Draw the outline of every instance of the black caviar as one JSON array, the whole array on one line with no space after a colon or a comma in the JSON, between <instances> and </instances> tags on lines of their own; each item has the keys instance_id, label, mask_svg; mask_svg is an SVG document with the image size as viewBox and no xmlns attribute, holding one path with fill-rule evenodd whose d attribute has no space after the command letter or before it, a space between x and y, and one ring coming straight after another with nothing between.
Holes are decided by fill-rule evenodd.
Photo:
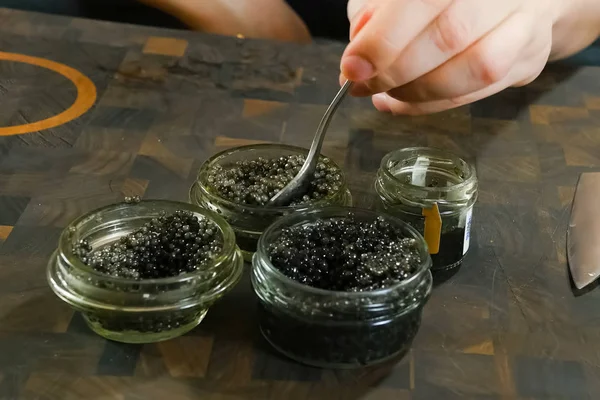
<instances>
[{"instance_id":1,"label":"black caviar","mask_svg":"<svg viewBox=\"0 0 600 400\"><path fill-rule=\"evenodd\" d=\"M142 202L140 196L127 196L124 198L124 202L128 204L133 204Z\"/></svg>"},{"instance_id":2,"label":"black caviar","mask_svg":"<svg viewBox=\"0 0 600 400\"><path fill-rule=\"evenodd\" d=\"M440 239L440 243L439 252L436 254L431 254L432 262L432 269L436 270L449 269L458 266L464 256L463 251L465 239L465 228L455 226L445 231L443 229Z\"/></svg>"},{"instance_id":3,"label":"black caviar","mask_svg":"<svg viewBox=\"0 0 600 400\"><path fill-rule=\"evenodd\" d=\"M299 172L305 160L305 155L290 155L276 158L266 158L260 157L255 160L243 160L227 166L215 165L209 170L207 181L220 196L236 203L242 204L264 206L270 199L287 185ZM338 192L342 184L342 171L332 163L330 159L323 157L317 165L317 169L306 193L293 201L291 205L301 204L329 197Z\"/></svg>"},{"instance_id":4,"label":"black caviar","mask_svg":"<svg viewBox=\"0 0 600 400\"><path fill-rule=\"evenodd\" d=\"M460 213L455 216L449 216L442 219L443 223L440 235L439 250L437 254L431 254L432 262L432 270L441 270L454 268L459 265L464 256L465 236L465 228L459 226L461 216ZM433 176L428 179L426 186L432 188L443 186L438 177ZM451 182L455 184L464 180L464 173L457 169L454 174L460 179ZM413 223L420 232L424 232L424 219L420 219L418 224ZM406 175L405 179L407 183L411 183L410 177Z\"/></svg>"},{"instance_id":5,"label":"black caviar","mask_svg":"<svg viewBox=\"0 0 600 400\"><path fill-rule=\"evenodd\" d=\"M472 210L470 208L453 206L452 201L448 199L447 194L437 202L442 222L439 243L439 249L437 254L431 254L432 264L432 271L449 270L459 267L469 247L471 225L470 224ZM423 208L412 205L407 205L403 200L399 200L397 193L393 193L394 200L390 201L382 197L384 210L399 217L418 231L421 235L425 235L425 218L423 214ZM465 172L456 166L449 173L438 176L434 173L427 173L422 184L414 185L412 171L405 171L394 175L396 179L400 180L409 185L431 188L445 188L460 184L466 180ZM387 166L391 169L396 167L397 163ZM408 195L400 193L399 197L403 199ZM432 207L429 201L425 207ZM386 191L385 187L379 190ZM413 199L413 202L420 202Z\"/></svg>"},{"instance_id":6,"label":"black caviar","mask_svg":"<svg viewBox=\"0 0 600 400\"><path fill-rule=\"evenodd\" d=\"M139 229L106 246L94 249L87 240L80 240L74 247L73 252L85 264L106 275L117 277L140 280L172 277L182 274L200 270L212 259L222 252L223 246L223 236L215 224L203 217L199 217L188 211L178 210L168 216L164 211L157 217L152 219ZM86 312L85 317L95 330L114 333L135 332L146 334L153 334L180 329L186 330L195 325L206 310L182 310L177 312L127 313ZM135 203L140 201L134 198L127 199L126 203ZM140 287L133 286L129 289L120 289L136 292ZM98 282L98 287L107 287L108 283ZM111 290L116 289L110 285Z\"/></svg>"},{"instance_id":7,"label":"black caviar","mask_svg":"<svg viewBox=\"0 0 600 400\"><path fill-rule=\"evenodd\" d=\"M191 310L172 311L168 313L149 315L138 314L126 315L118 313L94 313L90 312L85 314L85 318L93 325L101 330L113 332L138 332L146 334L160 333L166 331L176 330L194 324L201 319L207 310L203 309L199 311Z\"/></svg>"},{"instance_id":8,"label":"black caviar","mask_svg":"<svg viewBox=\"0 0 600 400\"><path fill-rule=\"evenodd\" d=\"M382 216L365 218L362 213L350 213L298 224L291 224L274 233L270 243L264 243L270 264L283 274L304 285L292 285L281 279L269 277L269 269L259 262L254 265L253 285L260 299L258 315L263 336L280 352L296 360L315 366L339 368L366 366L399 356L408 350L420 326L422 308L428 298L431 287L431 274L423 269L430 262L427 255L423 254L425 245L415 232ZM309 286L323 291L310 290Z\"/></svg>"},{"instance_id":9,"label":"black caviar","mask_svg":"<svg viewBox=\"0 0 600 400\"><path fill-rule=\"evenodd\" d=\"M359 367L381 362L394 357L401 357L409 350L413 340L417 333L421 323L422 307L418 306L403 314L393 317L371 321L367 320L362 323L343 323L311 322L296 318L281 310L261 304L258 309L258 315L262 333L272 346L287 356L309 364L328 367Z\"/></svg>"},{"instance_id":10,"label":"black caviar","mask_svg":"<svg viewBox=\"0 0 600 400\"><path fill-rule=\"evenodd\" d=\"M460 226L461 218L469 218L459 214L455 216L444 216L442 219L442 226L440 236L439 249L437 254L431 254L432 264L431 271L448 270L458 267L463 259L465 251L466 228ZM403 214L403 219L420 233L424 235L425 225L425 219L420 215ZM468 222L466 222L469 229Z\"/></svg>"},{"instance_id":11,"label":"black caviar","mask_svg":"<svg viewBox=\"0 0 600 400\"><path fill-rule=\"evenodd\" d=\"M360 221L350 216L320 220L314 223L286 228L270 246L268 251L272 264L287 276L301 283L326 290L347 291L370 291L380 289L397 283L411 276L422 262L416 239L406 237L402 230L380 217L371 222Z\"/></svg>"},{"instance_id":12,"label":"black caviar","mask_svg":"<svg viewBox=\"0 0 600 400\"><path fill-rule=\"evenodd\" d=\"M459 226L460 218L460 214L455 217L447 217L443 219L442 229L440 236L439 250L437 254L431 254L432 262L432 270L450 269L457 266L464 257L463 251L465 239L465 228ZM432 188L442 186L437 177L432 177L427 186ZM460 181L464 181L465 177L463 172L457 169L455 173L460 179ZM423 222L423 232L424 230L424 220Z\"/></svg>"},{"instance_id":13,"label":"black caviar","mask_svg":"<svg viewBox=\"0 0 600 400\"><path fill-rule=\"evenodd\" d=\"M171 277L201 269L205 264L221 252L223 247L223 239L221 233L214 223L203 218L199 218L190 212L180 210L170 215L163 212L159 217L153 219L135 232L120 238L117 242L99 249L95 249L84 239L78 242L73 251L83 262L98 271L111 276L138 279L137 280Z\"/></svg>"}]
</instances>

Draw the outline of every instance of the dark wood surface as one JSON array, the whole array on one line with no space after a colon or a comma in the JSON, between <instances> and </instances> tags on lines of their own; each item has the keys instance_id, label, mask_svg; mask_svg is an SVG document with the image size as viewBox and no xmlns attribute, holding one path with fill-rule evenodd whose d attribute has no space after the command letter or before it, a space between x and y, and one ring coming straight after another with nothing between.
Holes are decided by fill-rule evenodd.
<instances>
[{"instance_id":1,"label":"dark wood surface","mask_svg":"<svg viewBox=\"0 0 600 400\"><path fill-rule=\"evenodd\" d=\"M50 129L15 135L13 126L44 120L65 111L75 100L78 92L72 82L60 74L38 66L0 59L0 280L0 399L330 399L596 399L600 397L600 292L573 293L565 260L565 232L574 188L579 172L600 170L600 68L552 66L529 87L507 91L468 107L428 117L393 117L377 113L367 100L348 99L333 123L323 151L345 166L357 206L373 205L372 182L382 154L399 147L431 144L453 150L477 163L481 192L474 216L474 243L461 271L435 288L411 352L398 364L345 372L309 368L286 360L269 349L258 333L248 278L210 312L202 325L186 336L161 344L127 345L108 342L91 333L77 314L55 297L46 284L45 267L63 226L80 214L130 195L185 200L199 164L214 152L232 146L263 141L308 145L325 105L338 89L338 64L343 45L327 43L305 47L45 16L0 9L0 51L52 60L77 70L94 82L97 98L93 107L82 116Z\"/></svg>"}]
</instances>

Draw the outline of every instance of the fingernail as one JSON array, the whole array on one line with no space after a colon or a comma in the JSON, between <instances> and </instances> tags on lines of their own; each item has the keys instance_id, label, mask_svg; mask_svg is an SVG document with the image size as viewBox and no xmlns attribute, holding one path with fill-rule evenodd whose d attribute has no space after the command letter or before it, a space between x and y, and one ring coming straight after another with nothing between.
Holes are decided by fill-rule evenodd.
<instances>
[{"instance_id":1,"label":"fingernail","mask_svg":"<svg viewBox=\"0 0 600 400\"><path fill-rule=\"evenodd\" d=\"M353 81L358 82L364 81L371 78L375 74L375 69L373 65L367 60L359 56L352 55L343 58L341 68L343 75L349 79Z\"/></svg>"},{"instance_id":2,"label":"fingernail","mask_svg":"<svg viewBox=\"0 0 600 400\"><path fill-rule=\"evenodd\" d=\"M391 109L389 105L388 106L387 98L386 94L382 93L379 93L372 96L372 100L373 104L377 109L378 111L390 113Z\"/></svg>"}]
</instances>

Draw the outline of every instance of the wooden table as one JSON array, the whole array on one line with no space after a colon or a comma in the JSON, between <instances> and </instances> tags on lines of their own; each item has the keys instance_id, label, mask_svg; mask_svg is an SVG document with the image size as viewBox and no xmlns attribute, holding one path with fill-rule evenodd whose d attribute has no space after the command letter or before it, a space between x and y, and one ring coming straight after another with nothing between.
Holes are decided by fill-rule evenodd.
<instances>
[{"instance_id":1,"label":"wooden table","mask_svg":"<svg viewBox=\"0 0 600 400\"><path fill-rule=\"evenodd\" d=\"M256 325L255 308L247 277L211 311L201 326L186 336L160 344L128 345L109 342L89 332L81 318L55 297L46 284L45 266L63 226L82 213L130 195L185 200L198 167L208 156L227 147L264 141L308 145L325 105L337 90L338 64L343 45L327 43L304 47L30 14L0 9L0 298L0 399L308 399L567 399L599 398L600 394L600 291L573 294L565 260L565 232L574 188L579 172L600 170L600 68L553 66L528 88L514 89L468 107L428 117L393 117L377 113L367 100L349 99L333 123L323 151L345 166L357 206L373 205L372 181L382 155L395 148L416 145L443 146L477 162L481 193L474 217L474 242L464 266L455 276L437 286L424 312L424 321L410 353L397 365L343 372L305 367L278 356L262 341Z\"/></svg>"}]
</instances>

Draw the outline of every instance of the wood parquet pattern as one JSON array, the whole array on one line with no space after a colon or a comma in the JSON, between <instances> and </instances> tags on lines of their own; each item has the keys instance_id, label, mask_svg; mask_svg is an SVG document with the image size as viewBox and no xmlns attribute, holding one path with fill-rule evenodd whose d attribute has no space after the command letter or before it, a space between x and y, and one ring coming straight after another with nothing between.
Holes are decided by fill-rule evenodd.
<instances>
[{"instance_id":1,"label":"wood parquet pattern","mask_svg":"<svg viewBox=\"0 0 600 400\"><path fill-rule=\"evenodd\" d=\"M0 9L0 51L49 59L75 68L94 82L98 100L88 113L63 125L33 133L0 136L0 399L250 399L254 400L507 399L600 399L600 291L572 292L565 256L565 235L574 188L579 172L600 171L600 68L552 65L529 87L512 89L467 107L427 117L394 117L377 113L367 100L348 98L332 125L323 150L346 168L356 206L373 206L372 180L383 154L403 146L432 145L450 149L477 163L481 193L474 213L472 248L460 272L437 285L425 310L422 327L409 354L401 362L357 371L320 370L293 363L274 353L259 336L248 276L210 311L205 321L188 335L160 344L126 345L106 341L90 332L79 315L57 299L46 285L45 267L63 226L81 213L132 196L185 200L199 165L214 152L233 146L258 142L280 142L307 146L326 105L338 88L338 64L343 45L332 43L297 46L57 17ZM76 86L59 74L35 66L0 60L0 127L19 125L56 115L73 103L77 94Z\"/></svg>"}]
</instances>

